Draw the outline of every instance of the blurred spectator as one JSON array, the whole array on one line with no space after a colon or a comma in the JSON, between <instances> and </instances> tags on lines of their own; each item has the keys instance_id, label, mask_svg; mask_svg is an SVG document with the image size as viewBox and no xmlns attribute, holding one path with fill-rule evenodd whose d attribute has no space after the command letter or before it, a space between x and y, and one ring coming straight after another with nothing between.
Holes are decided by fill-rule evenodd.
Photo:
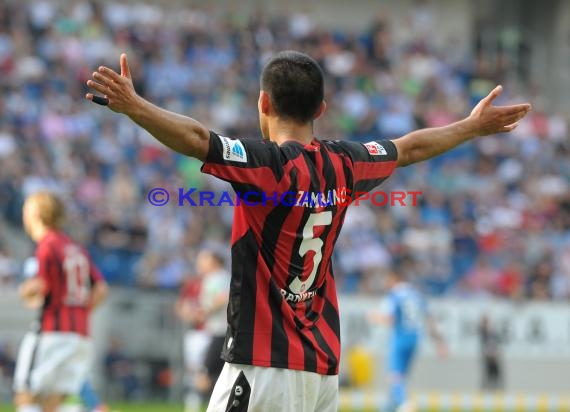
<instances>
[{"instance_id":1,"label":"blurred spectator","mask_svg":"<svg viewBox=\"0 0 570 412\"><path fill-rule=\"evenodd\" d=\"M491 264L489 258L482 256L475 263L467 275L466 282L471 293L476 296L484 296L491 295L495 290L495 286L498 282L499 275L499 270Z\"/></svg>"},{"instance_id":2,"label":"blurred spectator","mask_svg":"<svg viewBox=\"0 0 570 412\"><path fill-rule=\"evenodd\" d=\"M129 400L135 400L140 394L139 381L135 371L135 366L134 361L127 356L123 351L122 346L122 342L117 338L112 338L109 343L109 347L104 360L105 372L108 382L113 388L113 394L118 389L120 399Z\"/></svg>"},{"instance_id":3,"label":"blurred spectator","mask_svg":"<svg viewBox=\"0 0 570 412\"><path fill-rule=\"evenodd\" d=\"M184 257L181 253L149 252L142 261L139 276L139 284L144 287L151 288L173 289L177 288L181 285L183 277L186 271L187 263Z\"/></svg>"},{"instance_id":4,"label":"blurred spectator","mask_svg":"<svg viewBox=\"0 0 570 412\"><path fill-rule=\"evenodd\" d=\"M524 296L523 271L519 262L513 260L503 267L499 274L497 279L496 292L498 296L518 300Z\"/></svg>"},{"instance_id":5,"label":"blurred spectator","mask_svg":"<svg viewBox=\"0 0 570 412\"><path fill-rule=\"evenodd\" d=\"M528 278L528 294L530 298L541 300L548 300L552 295L552 290L551 290L553 278L553 271L554 269L550 257L545 257L532 268Z\"/></svg>"},{"instance_id":6,"label":"blurred spectator","mask_svg":"<svg viewBox=\"0 0 570 412\"><path fill-rule=\"evenodd\" d=\"M497 332L493 327L490 320L487 316L483 316L480 321L478 333L480 339L482 358L482 389L486 391L497 391L503 389L503 380L502 365L500 353L500 338Z\"/></svg>"},{"instance_id":7,"label":"blurred spectator","mask_svg":"<svg viewBox=\"0 0 570 412\"><path fill-rule=\"evenodd\" d=\"M11 384L15 369L15 354L14 349L11 345L7 344L0 344L0 383L3 383L0 387L11 388L12 386Z\"/></svg>"},{"instance_id":8,"label":"blurred spectator","mask_svg":"<svg viewBox=\"0 0 570 412\"><path fill-rule=\"evenodd\" d=\"M10 255L9 253L0 242L0 286L3 287L14 285L18 276L19 266L16 261Z\"/></svg>"}]
</instances>

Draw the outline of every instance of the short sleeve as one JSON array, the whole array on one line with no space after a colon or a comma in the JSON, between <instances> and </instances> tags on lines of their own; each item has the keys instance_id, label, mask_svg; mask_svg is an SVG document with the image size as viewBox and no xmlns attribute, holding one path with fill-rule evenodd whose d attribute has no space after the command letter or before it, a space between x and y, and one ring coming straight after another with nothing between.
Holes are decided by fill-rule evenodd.
<instances>
[{"instance_id":1,"label":"short sleeve","mask_svg":"<svg viewBox=\"0 0 570 412\"><path fill-rule=\"evenodd\" d=\"M90 266L90 276L91 284L94 285L105 280L102 274L98 268L94 263L91 258L89 258Z\"/></svg>"},{"instance_id":2,"label":"short sleeve","mask_svg":"<svg viewBox=\"0 0 570 412\"><path fill-rule=\"evenodd\" d=\"M366 143L362 143L346 141L339 141L337 142L348 155L352 161L353 166L354 192L368 192L388 178L393 172L397 164L398 153L396 147L392 141L388 140L382 140L380 141L373 141Z\"/></svg>"},{"instance_id":3,"label":"short sleeve","mask_svg":"<svg viewBox=\"0 0 570 412\"><path fill-rule=\"evenodd\" d=\"M277 143L259 139L233 139L210 132L210 144L208 154L201 171L231 183L236 191L242 191L271 192L278 189L279 185L287 184L284 180L288 178L284 172L280 151Z\"/></svg>"}]
</instances>

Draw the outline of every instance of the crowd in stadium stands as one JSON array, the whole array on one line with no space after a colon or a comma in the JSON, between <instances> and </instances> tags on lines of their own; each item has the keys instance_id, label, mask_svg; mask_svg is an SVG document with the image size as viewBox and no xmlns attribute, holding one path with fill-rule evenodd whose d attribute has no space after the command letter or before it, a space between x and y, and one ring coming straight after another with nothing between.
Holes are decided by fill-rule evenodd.
<instances>
[{"instance_id":1,"label":"crowd in stadium stands","mask_svg":"<svg viewBox=\"0 0 570 412\"><path fill-rule=\"evenodd\" d=\"M171 9L135 3L74 1L64 7L47 0L29 2L0 2L0 215L17 228L23 197L43 187L60 192L68 202L69 230L75 238L87 244L110 284L151 288L177 288L192 271L196 253L205 242L228 244L231 228L232 207L177 207L177 188L229 191L228 185L200 173L200 163L163 148L129 120L84 100L85 82L100 63L117 67L119 52L128 52L136 90L154 103L197 118L213 130L232 137L259 137L257 113L260 68L274 50L296 49L308 52L321 63L326 73L328 112L316 125L318 137L362 141L397 137L417 128L443 125L461 118L498 82L506 86L500 103L531 101L535 110L512 135L483 138L436 159L397 171L380 189L422 191L418 206L379 207L365 202L349 211L336 253L336 275L342 292L382 292L383 276L389 270L404 271L431 293L455 296L497 296L538 299L570 299L570 148L566 113L547 112L546 102L530 79L521 79L506 53L493 60L476 54L471 44L451 43L443 50L430 43L429 33L437 22L427 9L415 9L405 30L382 18L373 19L357 33L319 27L305 14L269 17L262 13L246 18L236 10L223 16L194 9ZM18 265L5 242L0 247L0 282L3 286L19 276ZM172 196L169 204L160 208L149 204L146 194L154 187L166 188Z\"/></svg>"}]
</instances>

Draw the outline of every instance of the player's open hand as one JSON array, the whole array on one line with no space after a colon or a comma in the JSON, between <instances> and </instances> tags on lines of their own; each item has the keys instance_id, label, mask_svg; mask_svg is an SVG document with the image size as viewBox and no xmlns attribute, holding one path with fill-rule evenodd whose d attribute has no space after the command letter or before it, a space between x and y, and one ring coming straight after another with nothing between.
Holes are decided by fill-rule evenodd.
<instances>
[{"instance_id":1,"label":"player's open hand","mask_svg":"<svg viewBox=\"0 0 570 412\"><path fill-rule=\"evenodd\" d=\"M478 103L472 111L468 119L472 121L477 135L482 136L498 133L513 131L518 126L519 122L531 109L531 105L527 103L508 106L492 106L493 100L501 94L503 87L499 85L494 89L484 98Z\"/></svg>"},{"instance_id":2,"label":"player's open hand","mask_svg":"<svg viewBox=\"0 0 570 412\"><path fill-rule=\"evenodd\" d=\"M120 66L121 72L120 74L109 68L101 65L96 72L92 75L93 79L87 81L87 85L105 97L98 96L91 93L86 93L86 99L102 105L106 105L113 111L126 114L134 107L137 97L133 84L126 54L122 53L120 57Z\"/></svg>"}]
</instances>

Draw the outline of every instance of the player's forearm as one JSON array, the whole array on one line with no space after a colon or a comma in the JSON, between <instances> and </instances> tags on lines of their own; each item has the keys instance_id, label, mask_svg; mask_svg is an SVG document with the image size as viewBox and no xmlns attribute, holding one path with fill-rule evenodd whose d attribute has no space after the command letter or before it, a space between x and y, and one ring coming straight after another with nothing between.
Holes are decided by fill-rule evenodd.
<instances>
[{"instance_id":1,"label":"player's forearm","mask_svg":"<svg viewBox=\"0 0 570 412\"><path fill-rule=\"evenodd\" d=\"M433 340L440 344L444 343L443 337L435 323L435 321L430 317L427 322L428 324L428 330L430 335Z\"/></svg>"},{"instance_id":2,"label":"player's forearm","mask_svg":"<svg viewBox=\"0 0 570 412\"><path fill-rule=\"evenodd\" d=\"M45 290L45 286L43 281L39 278L34 278L24 281L26 282L22 283L18 291L21 299L24 300L37 298L39 296L43 296Z\"/></svg>"},{"instance_id":3,"label":"player's forearm","mask_svg":"<svg viewBox=\"0 0 570 412\"><path fill-rule=\"evenodd\" d=\"M97 307L107 298L108 294L108 286L103 282L98 282L94 287L91 294L91 299L90 306L92 310Z\"/></svg>"},{"instance_id":4,"label":"player's forearm","mask_svg":"<svg viewBox=\"0 0 570 412\"><path fill-rule=\"evenodd\" d=\"M465 119L443 127L422 129L410 133L394 141L398 151L398 166L405 166L426 160L442 154L467 141L477 136L477 130L474 123L469 119Z\"/></svg>"},{"instance_id":5,"label":"player's forearm","mask_svg":"<svg viewBox=\"0 0 570 412\"><path fill-rule=\"evenodd\" d=\"M180 153L203 160L205 160L209 146L209 130L200 123L192 118L171 112L158 107L137 95L136 103L128 114L133 121L145 129L159 141L168 147Z\"/></svg>"},{"instance_id":6,"label":"player's forearm","mask_svg":"<svg viewBox=\"0 0 570 412\"><path fill-rule=\"evenodd\" d=\"M36 278L25 281L20 287L19 290L19 295L25 307L36 310L40 308L44 302L44 283L39 278Z\"/></svg>"},{"instance_id":7,"label":"player's forearm","mask_svg":"<svg viewBox=\"0 0 570 412\"><path fill-rule=\"evenodd\" d=\"M36 293L35 288L32 288L28 286L30 285L24 284L19 288L18 292L20 299L25 301L26 300L33 297Z\"/></svg>"}]
</instances>

